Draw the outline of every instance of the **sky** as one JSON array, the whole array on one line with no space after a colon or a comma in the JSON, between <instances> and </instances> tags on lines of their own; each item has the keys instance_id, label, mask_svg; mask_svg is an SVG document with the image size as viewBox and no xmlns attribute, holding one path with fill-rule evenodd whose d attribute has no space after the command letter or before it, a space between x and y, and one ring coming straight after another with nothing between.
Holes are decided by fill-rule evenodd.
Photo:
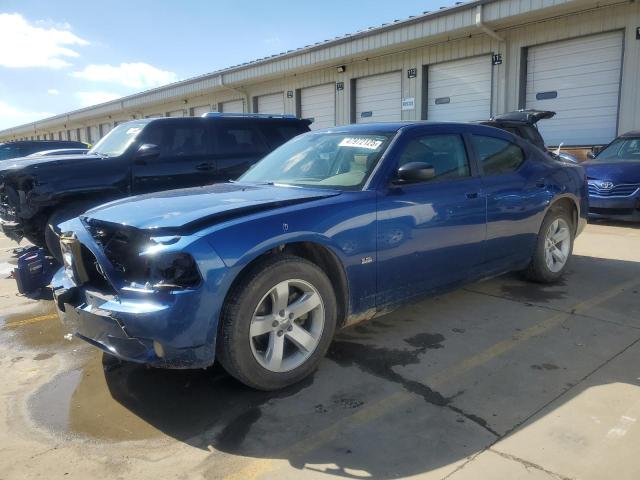
<instances>
[{"instance_id":1,"label":"sky","mask_svg":"<svg viewBox=\"0 0 640 480\"><path fill-rule=\"evenodd\" d=\"M208 0L111 0L107 1L33 0L0 0L0 130L127 95L331 38L454 4L453 0Z\"/></svg>"}]
</instances>

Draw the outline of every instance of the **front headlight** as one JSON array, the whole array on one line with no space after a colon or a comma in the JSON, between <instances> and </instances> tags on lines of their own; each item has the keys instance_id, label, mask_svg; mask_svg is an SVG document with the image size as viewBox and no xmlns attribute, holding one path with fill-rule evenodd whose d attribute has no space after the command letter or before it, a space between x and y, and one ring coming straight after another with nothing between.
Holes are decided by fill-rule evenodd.
<instances>
[{"instance_id":1,"label":"front headlight","mask_svg":"<svg viewBox=\"0 0 640 480\"><path fill-rule=\"evenodd\" d=\"M161 289L192 288L198 286L201 280L201 276L195 261L190 254L177 252L173 253L159 254L149 259L149 265L148 280L152 287Z\"/></svg>"}]
</instances>

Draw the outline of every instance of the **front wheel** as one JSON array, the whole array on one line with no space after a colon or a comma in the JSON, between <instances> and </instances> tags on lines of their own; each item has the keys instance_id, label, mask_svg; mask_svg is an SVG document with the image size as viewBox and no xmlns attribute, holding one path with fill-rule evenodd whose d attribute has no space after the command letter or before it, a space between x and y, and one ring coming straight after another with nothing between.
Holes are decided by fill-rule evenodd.
<instances>
[{"instance_id":1,"label":"front wheel","mask_svg":"<svg viewBox=\"0 0 640 480\"><path fill-rule=\"evenodd\" d=\"M573 248L574 234L570 213L562 208L552 208L546 215L539 232L535 251L530 263L524 273L527 279L541 283L552 283L558 280L564 273Z\"/></svg>"},{"instance_id":2,"label":"front wheel","mask_svg":"<svg viewBox=\"0 0 640 480\"><path fill-rule=\"evenodd\" d=\"M316 265L296 256L278 255L266 259L255 266L234 288L228 297L223 310L217 348L219 361L230 374L249 386L262 390L276 390L293 384L312 374L326 352L335 332L337 312L335 294L327 275Z\"/></svg>"}]
</instances>

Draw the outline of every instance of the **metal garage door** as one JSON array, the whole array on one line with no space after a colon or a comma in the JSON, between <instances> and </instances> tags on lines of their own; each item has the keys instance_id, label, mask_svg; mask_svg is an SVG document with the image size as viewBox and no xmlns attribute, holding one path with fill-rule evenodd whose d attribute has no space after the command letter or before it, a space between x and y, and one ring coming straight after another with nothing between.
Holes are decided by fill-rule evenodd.
<instances>
[{"instance_id":1,"label":"metal garage door","mask_svg":"<svg viewBox=\"0 0 640 480\"><path fill-rule=\"evenodd\" d=\"M427 81L427 119L435 121L467 121L488 119L491 114L492 70L491 54L476 57L429 65Z\"/></svg>"},{"instance_id":2,"label":"metal garage door","mask_svg":"<svg viewBox=\"0 0 640 480\"><path fill-rule=\"evenodd\" d=\"M240 100L235 100L221 103L221 111L227 113L244 113L244 102L241 98Z\"/></svg>"},{"instance_id":3,"label":"metal garage door","mask_svg":"<svg viewBox=\"0 0 640 480\"><path fill-rule=\"evenodd\" d=\"M389 73L356 79L355 88L355 119L356 123L363 123L393 121L397 121L401 120L401 89L402 79L401 72L393 72Z\"/></svg>"},{"instance_id":4,"label":"metal garage door","mask_svg":"<svg viewBox=\"0 0 640 480\"><path fill-rule=\"evenodd\" d=\"M99 130L97 125L89 127L89 132L90 136L89 141L90 143L94 143L98 141L100 139Z\"/></svg>"},{"instance_id":5,"label":"metal garage door","mask_svg":"<svg viewBox=\"0 0 640 480\"><path fill-rule=\"evenodd\" d=\"M110 123L102 123L104 124L100 124L100 131L101 137L102 137L106 136L109 131L111 130L111 126Z\"/></svg>"},{"instance_id":6,"label":"metal garage door","mask_svg":"<svg viewBox=\"0 0 640 480\"><path fill-rule=\"evenodd\" d=\"M283 92L278 92L280 93L265 95L257 97L257 113L283 114L285 109L284 106L284 96Z\"/></svg>"},{"instance_id":7,"label":"metal garage door","mask_svg":"<svg viewBox=\"0 0 640 480\"><path fill-rule=\"evenodd\" d=\"M193 107L192 110L192 116L199 117L208 112L211 111L211 107L209 105L205 105L203 106Z\"/></svg>"},{"instance_id":8,"label":"metal garage door","mask_svg":"<svg viewBox=\"0 0 640 480\"><path fill-rule=\"evenodd\" d=\"M328 128L335 125L335 84L331 83L302 89L300 101L301 111L300 113L302 118L314 119L309 128L314 129Z\"/></svg>"},{"instance_id":9,"label":"metal garage door","mask_svg":"<svg viewBox=\"0 0 640 480\"><path fill-rule=\"evenodd\" d=\"M181 109L179 110L171 111L167 113L167 116L170 117L181 117L185 116L185 113L183 109Z\"/></svg>"},{"instance_id":10,"label":"metal garage door","mask_svg":"<svg viewBox=\"0 0 640 480\"><path fill-rule=\"evenodd\" d=\"M612 32L542 45L529 48L527 58L526 107L545 110L552 110L558 112L554 118L540 122L539 127L547 145L558 145L562 142L566 145L583 145L606 144L616 136L622 59L623 36L622 32Z\"/></svg>"}]
</instances>

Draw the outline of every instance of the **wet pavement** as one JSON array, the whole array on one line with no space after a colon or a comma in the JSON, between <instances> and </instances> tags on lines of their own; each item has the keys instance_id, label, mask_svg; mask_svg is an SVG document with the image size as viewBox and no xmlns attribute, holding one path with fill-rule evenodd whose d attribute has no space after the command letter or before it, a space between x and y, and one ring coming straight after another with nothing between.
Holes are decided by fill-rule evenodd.
<instances>
[{"instance_id":1,"label":"wet pavement","mask_svg":"<svg viewBox=\"0 0 640 480\"><path fill-rule=\"evenodd\" d=\"M257 392L239 384L216 365L206 370L168 371L119 361L77 340L64 340L65 330L57 319L47 290L30 298L17 295L14 281L6 278L14 261L9 240L0 239L0 386L0 478L234 478L241 479L374 478L527 478L542 479L593 478L640 479L640 461L635 454L640 436L640 229L624 225L594 224L578 240L568 276L558 285L544 286L522 282L517 275L508 275L405 307L387 316L340 331L316 374L300 384L279 392Z\"/></svg>"}]
</instances>

